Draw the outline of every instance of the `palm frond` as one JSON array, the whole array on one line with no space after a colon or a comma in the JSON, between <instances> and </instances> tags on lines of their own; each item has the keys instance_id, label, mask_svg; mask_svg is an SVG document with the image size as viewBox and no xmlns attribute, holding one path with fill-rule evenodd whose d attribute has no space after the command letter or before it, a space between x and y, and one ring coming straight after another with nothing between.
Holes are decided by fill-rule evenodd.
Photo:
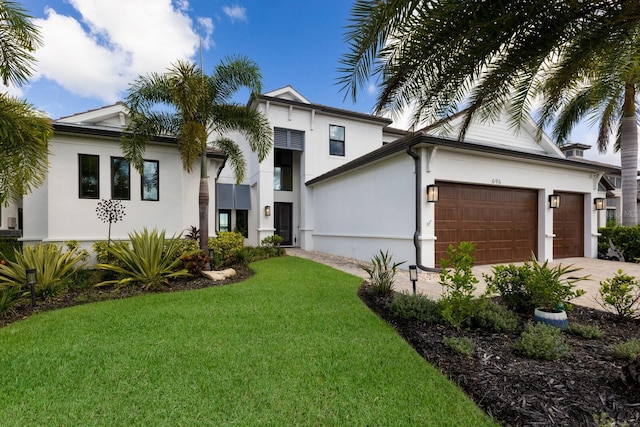
<instances>
[{"instance_id":1,"label":"palm frond","mask_svg":"<svg viewBox=\"0 0 640 427\"><path fill-rule=\"evenodd\" d=\"M236 142L228 138L221 137L214 140L213 143L214 147L219 149L228 157L227 161L230 165L236 178L236 183L241 183L244 179L246 171L246 164L243 152Z\"/></svg>"}]
</instances>

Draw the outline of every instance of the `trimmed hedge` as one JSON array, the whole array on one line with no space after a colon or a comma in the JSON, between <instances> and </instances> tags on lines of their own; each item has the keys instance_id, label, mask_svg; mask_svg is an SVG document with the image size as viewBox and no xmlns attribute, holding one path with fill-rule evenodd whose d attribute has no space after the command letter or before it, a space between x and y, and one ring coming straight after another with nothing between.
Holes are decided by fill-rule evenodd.
<instances>
[{"instance_id":1,"label":"trimmed hedge","mask_svg":"<svg viewBox=\"0 0 640 427\"><path fill-rule=\"evenodd\" d=\"M638 262L640 259L640 226L615 226L613 227L600 228L599 231L600 235L598 239L598 253L602 255L606 254L609 247L609 238L617 249L621 251L624 257L627 262Z\"/></svg>"}]
</instances>

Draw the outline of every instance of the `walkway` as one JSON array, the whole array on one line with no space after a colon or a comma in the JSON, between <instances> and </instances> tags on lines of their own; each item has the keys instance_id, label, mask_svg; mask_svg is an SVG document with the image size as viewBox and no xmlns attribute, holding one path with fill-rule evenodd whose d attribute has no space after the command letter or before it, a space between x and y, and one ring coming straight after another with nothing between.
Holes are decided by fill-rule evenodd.
<instances>
[{"instance_id":1,"label":"walkway","mask_svg":"<svg viewBox=\"0 0 640 427\"><path fill-rule=\"evenodd\" d=\"M640 264L619 262L588 258L568 258L549 262L550 267L559 264L565 266L571 265L582 270L574 273L583 276L589 275L589 279L580 282L575 286L586 291L585 295L575 299L573 303L593 308L601 308L595 300L601 281L614 276L620 270L627 274L640 278ZM313 251L305 251L298 248L286 248L288 255L309 259L332 267L367 280L369 275L360 267L365 263L354 259ZM442 289L439 283L439 274L419 271L416 285L417 291L436 299L440 297ZM400 270L396 276L395 289L400 292L404 291L411 292L412 286L407 270ZM477 284L477 294L483 293L486 285L481 274L492 274L492 265L481 265L473 268L474 275L481 281ZM406 263L402 267L406 268Z\"/></svg>"}]
</instances>

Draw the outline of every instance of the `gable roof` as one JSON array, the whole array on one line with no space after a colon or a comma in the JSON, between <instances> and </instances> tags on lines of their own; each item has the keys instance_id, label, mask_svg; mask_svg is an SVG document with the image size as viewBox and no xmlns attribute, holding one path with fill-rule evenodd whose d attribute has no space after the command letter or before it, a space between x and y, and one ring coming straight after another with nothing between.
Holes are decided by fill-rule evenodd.
<instances>
[{"instance_id":1,"label":"gable roof","mask_svg":"<svg viewBox=\"0 0 640 427\"><path fill-rule=\"evenodd\" d=\"M291 86L287 86L258 96L251 95L247 105L253 105L262 102L292 107L310 111L318 111L330 115L341 117L347 117L353 119L370 122L374 122L388 127L393 121L384 117L347 110L323 105L319 104L311 103Z\"/></svg>"},{"instance_id":2,"label":"gable roof","mask_svg":"<svg viewBox=\"0 0 640 427\"><path fill-rule=\"evenodd\" d=\"M511 120L507 114L503 112L497 120L483 120L476 115L467 129L463 142L467 142L497 147L503 147L508 149L539 154L544 154L554 157L565 157L561 149L543 132L539 137L536 123L528 116L517 129L512 125ZM464 110L433 125L424 128L423 132L430 135L451 139L457 139L464 120Z\"/></svg>"},{"instance_id":3,"label":"gable roof","mask_svg":"<svg viewBox=\"0 0 640 427\"><path fill-rule=\"evenodd\" d=\"M54 123L70 123L124 128L128 123L128 115L129 111L123 102L119 101L114 104L78 113L68 116L62 117L54 121Z\"/></svg>"},{"instance_id":4,"label":"gable roof","mask_svg":"<svg viewBox=\"0 0 640 427\"><path fill-rule=\"evenodd\" d=\"M433 136L424 131L418 131L384 146L376 150L306 182L305 185L310 186L368 165L410 149L417 146L437 147L447 149L485 153L497 157L521 159L542 164L551 164L574 169L581 169L596 172L615 172L616 168L610 165L597 165L592 163L575 161L574 159L568 159L563 156L558 157L544 153L536 153L488 144L482 144L471 142L463 142L453 139Z\"/></svg>"}]
</instances>

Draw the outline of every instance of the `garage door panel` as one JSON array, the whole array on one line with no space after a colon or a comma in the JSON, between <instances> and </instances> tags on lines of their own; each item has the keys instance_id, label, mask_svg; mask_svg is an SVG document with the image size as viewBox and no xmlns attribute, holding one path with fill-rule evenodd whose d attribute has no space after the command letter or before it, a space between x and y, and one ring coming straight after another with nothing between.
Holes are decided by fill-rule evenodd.
<instances>
[{"instance_id":1,"label":"garage door panel","mask_svg":"<svg viewBox=\"0 0 640 427\"><path fill-rule=\"evenodd\" d=\"M476 242L476 250L474 255L477 264L519 261L527 260L537 248L537 191L499 187L446 183L439 182L440 200L435 206L436 252L436 261L438 265L441 259L446 257L446 250L450 243L456 246L463 241Z\"/></svg>"},{"instance_id":2,"label":"garage door panel","mask_svg":"<svg viewBox=\"0 0 640 427\"><path fill-rule=\"evenodd\" d=\"M580 257L584 256L584 195L577 193L565 193L557 192L556 194L560 195L560 208L553 209L554 245L554 258Z\"/></svg>"}]
</instances>

